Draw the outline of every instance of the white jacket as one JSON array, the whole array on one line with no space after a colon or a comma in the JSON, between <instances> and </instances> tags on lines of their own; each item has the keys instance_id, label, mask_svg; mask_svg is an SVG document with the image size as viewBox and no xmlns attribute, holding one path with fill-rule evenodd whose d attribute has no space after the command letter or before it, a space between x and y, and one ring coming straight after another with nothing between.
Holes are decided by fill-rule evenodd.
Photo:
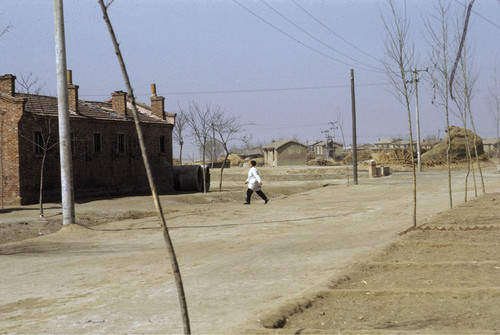
<instances>
[{"instance_id":1,"label":"white jacket","mask_svg":"<svg viewBox=\"0 0 500 335\"><path fill-rule=\"evenodd\" d=\"M255 167L251 167L249 170L247 179L246 180L247 184L248 182L248 188L254 190L252 191L257 191L261 189L260 182L261 184L261 179L256 168Z\"/></svg>"}]
</instances>

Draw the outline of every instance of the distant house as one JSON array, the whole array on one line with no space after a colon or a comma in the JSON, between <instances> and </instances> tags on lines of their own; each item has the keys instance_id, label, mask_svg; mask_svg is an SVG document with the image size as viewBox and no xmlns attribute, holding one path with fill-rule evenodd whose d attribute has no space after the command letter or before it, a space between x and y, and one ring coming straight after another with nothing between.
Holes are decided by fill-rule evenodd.
<instances>
[{"instance_id":1,"label":"distant house","mask_svg":"<svg viewBox=\"0 0 500 335\"><path fill-rule=\"evenodd\" d=\"M422 149L427 151L433 148L436 144L440 143L440 140L425 140L421 142L421 147Z\"/></svg>"},{"instance_id":2,"label":"distant house","mask_svg":"<svg viewBox=\"0 0 500 335\"><path fill-rule=\"evenodd\" d=\"M394 149L409 149L410 147L410 141L408 140L398 140L400 141L396 141L393 143ZM416 149L416 141L413 141L413 145Z\"/></svg>"},{"instance_id":3,"label":"distant house","mask_svg":"<svg viewBox=\"0 0 500 335\"><path fill-rule=\"evenodd\" d=\"M375 148L374 144L366 143L364 144L357 145L357 149L360 150L374 150ZM350 148L348 149L352 151L352 147L348 147Z\"/></svg>"},{"instance_id":4,"label":"distant house","mask_svg":"<svg viewBox=\"0 0 500 335\"><path fill-rule=\"evenodd\" d=\"M322 141L316 140L312 141L310 141L304 144L307 146L307 151L310 152L314 152L314 147L320 142Z\"/></svg>"},{"instance_id":5,"label":"distant house","mask_svg":"<svg viewBox=\"0 0 500 335\"><path fill-rule=\"evenodd\" d=\"M314 146L314 150L315 158L326 158L326 153L328 149L328 157L331 158L333 154L337 151L342 149L343 147L344 146L340 143L331 141L328 142L328 146L326 141L318 141Z\"/></svg>"},{"instance_id":6,"label":"distant house","mask_svg":"<svg viewBox=\"0 0 500 335\"><path fill-rule=\"evenodd\" d=\"M394 139L383 139L376 142L375 142L374 146L375 146L374 150L383 151L398 149L409 149L410 147L410 141L408 140L396 139L392 138ZM413 146L416 147L416 143L417 142L413 141Z\"/></svg>"},{"instance_id":7,"label":"distant house","mask_svg":"<svg viewBox=\"0 0 500 335\"><path fill-rule=\"evenodd\" d=\"M140 194L149 192L149 186L137 138L135 126L125 93L121 91L113 92L111 100L102 102L78 100L78 86L72 83L71 72L68 72L68 92L73 170L74 194L75 198ZM2 201L6 204L26 204L38 202L40 174L44 148L53 147L46 153L43 194L46 201L53 201L60 198L60 168L58 138L58 97L19 93L15 92L15 76L11 75L0 76L0 149L2 192ZM164 98L154 94L151 98L151 106L143 105L139 106L139 117L142 127L152 171L156 181L158 192L173 191L172 132L176 115L164 112Z\"/></svg>"},{"instance_id":8,"label":"distant house","mask_svg":"<svg viewBox=\"0 0 500 335\"><path fill-rule=\"evenodd\" d=\"M307 146L298 142L290 140L284 140L271 143L262 149L264 149L264 161L266 165L273 166L305 165L307 165Z\"/></svg>"},{"instance_id":9,"label":"distant house","mask_svg":"<svg viewBox=\"0 0 500 335\"><path fill-rule=\"evenodd\" d=\"M483 139L483 144L484 152L490 157L495 157L497 150L499 150L500 146L500 141L499 141L496 139Z\"/></svg>"},{"instance_id":10,"label":"distant house","mask_svg":"<svg viewBox=\"0 0 500 335\"><path fill-rule=\"evenodd\" d=\"M402 139L398 139L392 138L394 139L380 139L376 142L374 144L375 148L373 149L380 151L382 151L394 149L394 142L401 140Z\"/></svg>"}]
</instances>

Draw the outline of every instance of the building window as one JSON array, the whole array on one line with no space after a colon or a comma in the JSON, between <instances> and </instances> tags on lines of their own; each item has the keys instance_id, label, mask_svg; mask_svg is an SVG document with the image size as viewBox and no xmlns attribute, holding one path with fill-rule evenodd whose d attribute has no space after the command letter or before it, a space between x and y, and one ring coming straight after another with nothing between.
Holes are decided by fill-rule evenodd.
<instances>
[{"instance_id":1,"label":"building window","mask_svg":"<svg viewBox=\"0 0 500 335\"><path fill-rule=\"evenodd\" d=\"M34 134L34 150L35 154L39 155L43 154L43 148L44 148L42 132L38 131L35 131Z\"/></svg>"},{"instance_id":2,"label":"building window","mask_svg":"<svg viewBox=\"0 0 500 335\"><path fill-rule=\"evenodd\" d=\"M94 154L100 154L102 150L101 143L101 134L99 133L94 133L93 136L93 148Z\"/></svg>"},{"instance_id":3,"label":"building window","mask_svg":"<svg viewBox=\"0 0 500 335\"><path fill-rule=\"evenodd\" d=\"M125 152L125 135L123 134L118 134L117 137L117 150L119 154L124 154Z\"/></svg>"},{"instance_id":4,"label":"building window","mask_svg":"<svg viewBox=\"0 0 500 335\"><path fill-rule=\"evenodd\" d=\"M166 137L164 136L160 136L160 153L166 153Z\"/></svg>"}]
</instances>

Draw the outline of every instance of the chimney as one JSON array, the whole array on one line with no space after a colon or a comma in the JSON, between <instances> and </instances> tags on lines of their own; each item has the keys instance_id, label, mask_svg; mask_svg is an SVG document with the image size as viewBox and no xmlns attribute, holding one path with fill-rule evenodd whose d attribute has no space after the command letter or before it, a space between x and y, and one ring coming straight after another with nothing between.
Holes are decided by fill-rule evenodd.
<instances>
[{"instance_id":1,"label":"chimney","mask_svg":"<svg viewBox=\"0 0 500 335\"><path fill-rule=\"evenodd\" d=\"M0 92L13 96L15 95L15 82L16 78L14 75L10 74L5 74L7 75L0 76Z\"/></svg>"},{"instance_id":2,"label":"chimney","mask_svg":"<svg viewBox=\"0 0 500 335\"><path fill-rule=\"evenodd\" d=\"M127 104L126 93L122 91L116 91L112 93L112 107L113 111L125 117L127 117Z\"/></svg>"},{"instance_id":3,"label":"chimney","mask_svg":"<svg viewBox=\"0 0 500 335\"><path fill-rule=\"evenodd\" d=\"M72 83L72 71L67 69L68 94L68 101L69 109L75 112L78 112L78 90L79 86Z\"/></svg>"},{"instance_id":4,"label":"chimney","mask_svg":"<svg viewBox=\"0 0 500 335\"><path fill-rule=\"evenodd\" d=\"M153 114L163 120L165 120L165 115L164 106L165 98L161 96L157 96L156 93L156 86L155 84L151 84L151 89L152 93L151 100L151 110Z\"/></svg>"}]
</instances>

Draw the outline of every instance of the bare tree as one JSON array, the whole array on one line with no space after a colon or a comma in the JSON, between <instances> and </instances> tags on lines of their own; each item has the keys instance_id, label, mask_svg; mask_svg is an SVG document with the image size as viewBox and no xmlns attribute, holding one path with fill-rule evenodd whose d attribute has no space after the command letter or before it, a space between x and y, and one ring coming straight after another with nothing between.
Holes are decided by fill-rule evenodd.
<instances>
[{"instance_id":1,"label":"bare tree","mask_svg":"<svg viewBox=\"0 0 500 335\"><path fill-rule=\"evenodd\" d=\"M446 152L446 156L448 175L448 184L449 202L450 208L453 208L452 185L451 170L450 153L452 137L449 119L450 109L450 83L448 75L448 65L451 61L449 54L450 47L450 40L448 27L449 25L449 6L446 7L439 1L437 6L438 16L434 17L438 25L438 29L434 27L433 22L426 22L427 29L430 36L429 43L432 49L431 56L431 61L433 65L430 71L430 78L434 91L434 96L432 103L444 109L446 124L446 131L448 134L448 143Z\"/></svg>"},{"instance_id":2,"label":"bare tree","mask_svg":"<svg viewBox=\"0 0 500 335\"><path fill-rule=\"evenodd\" d=\"M454 80L455 74L458 64L459 61L462 55L462 50L463 50L466 39L468 28L469 20L472 9L473 3L474 5L475 0L471 0L468 6L467 7L463 28L463 32L462 33L458 51L456 55L455 61L451 71L450 78L449 83L450 81L450 94L452 99L454 99L453 94L453 90L452 88Z\"/></svg>"},{"instance_id":3,"label":"bare tree","mask_svg":"<svg viewBox=\"0 0 500 335\"><path fill-rule=\"evenodd\" d=\"M465 118L470 120L471 128L473 133L472 142L474 153L474 155L479 172L483 195L485 192L485 187L480 160L479 158L477 134L475 126L471 103L473 97L474 85L478 76L477 72L473 70L472 65L473 65L472 54L465 41L462 50L463 54L460 60L460 71L462 79L459 85L462 91L463 98L464 116ZM474 181L475 196L477 197L477 187L474 166L474 162L472 159L472 155L468 141L467 133L465 130L466 148L468 160L471 162ZM464 127L466 130L466 123L464 120Z\"/></svg>"},{"instance_id":4,"label":"bare tree","mask_svg":"<svg viewBox=\"0 0 500 335\"><path fill-rule=\"evenodd\" d=\"M239 116L229 115L225 115L221 108L217 108L214 112L213 119L213 127L217 137L217 141L221 144L224 150L225 154L220 173L219 193L222 189L223 171L228 159L230 151L228 146L229 142L239 139L236 136L240 133L242 126L239 120Z\"/></svg>"},{"instance_id":5,"label":"bare tree","mask_svg":"<svg viewBox=\"0 0 500 335\"><path fill-rule=\"evenodd\" d=\"M215 124L211 124L212 133L208 139L207 140L206 152L208 157L207 157L210 161L211 168L215 167L214 166L214 163L224 154L224 150L222 146L217 137L217 135L215 129Z\"/></svg>"},{"instance_id":6,"label":"bare tree","mask_svg":"<svg viewBox=\"0 0 500 335\"><path fill-rule=\"evenodd\" d=\"M468 91L469 87L465 79L464 66L462 57L460 68L459 68L464 77L459 80L456 80L455 84L453 87L456 92L454 95L455 99L455 103L457 106L457 116L462 122L464 133L464 141L465 153L467 168L465 177L464 182L464 202L467 202L468 198L468 182L469 176L472 170L474 185L476 197L477 195L477 186L475 180L475 176L473 162L471 153L468 133L467 128L468 127L467 123L468 117L467 109Z\"/></svg>"},{"instance_id":7,"label":"bare tree","mask_svg":"<svg viewBox=\"0 0 500 335\"><path fill-rule=\"evenodd\" d=\"M45 85L40 83L40 78L36 76L31 72L29 72L29 73L25 75L25 74L21 73L17 79L17 83L20 88L20 92L26 93L27 94L40 94L42 90Z\"/></svg>"},{"instance_id":8,"label":"bare tree","mask_svg":"<svg viewBox=\"0 0 500 335\"><path fill-rule=\"evenodd\" d=\"M12 27L12 25L10 24L6 25L5 27L1 28L0 33L0 38L4 35L9 32L9 31Z\"/></svg>"},{"instance_id":9,"label":"bare tree","mask_svg":"<svg viewBox=\"0 0 500 335\"><path fill-rule=\"evenodd\" d=\"M474 0L472 0L464 15L465 26L464 31L461 37L460 46L459 50L463 53L459 58L460 67L460 71L462 75L462 84L465 110L466 112L465 116L469 118L473 135L472 139L475 159L478 167L483 195L485 192L485 186L477 146L477 134L472 111L471 102L473 95L474 85L478 76L477 72L474 71L472 67L473 63L473 53L468 46L466 34L470 13ZM474 181L475 194L477 198L477 188L474 170L474 167L472 170ZM467 145L468 156L473 166L473 162L471 158L472 155L468 146ZM466 131L464 136L467 136Z\"/></svg>"},{"instance_id":10,"label":"bare tree","mask_svg":"<svg viewBox=\"0 0 500 335\"><path fill-rule=\"evenodd\" d=\"M5 117L6 111L2 110L0 113L1 118L0 121L0 180L1 212L5 211L4 210L4 192L5 184L4 157L4 131Z\"/></svg>"},{"instance_id":11,"label":"bare tree","mask_svg":"<svg viewBox=\"0 0 500 335\"><path fill-rule=\"evenodd\" d=\"M47 113L46 112L43 105L40 100L40 94L44 86L45 85L40 83L40 78L30 72L26 75L21 73L19 78L17 81L21 92L32 96L28 99L28 103L33 111L36 109L40 109L41 117L34 112L32 115L34 121L39 127L39 131L35 132L34 138L21 134L21 136L33 144L35 148L35 152L41 157L39 184L39 213L40 217L44 217L43 197L44 181L45 165L48 152L58 145L60 143L55 136L55 130L57 127L57 118ZM35 104L37 105L35 109Z\"/></svg>"},{"instance_id":12,"label":"bare tree","mask_svg":"<svg viewBox=\"0 0 500 335\"><path fill-rule=\"evenodd\" d=\"M416 227L416 214L417 204L416 189L417 185L416 180L416 171L414 153L412 127L410 105L410 100L412 93L412 89L409 85L409 81L407 78L406 73L415 67L415 49L413 44L409 39L409 20L406 14L406 1L404 4L404 14L398 13L392 0L388 0L387 2L390 13L387 17L382 16L382 20L387 33L387 37L385 41L385 48L386 54L389 60L383 63L387 74L395 90L395 95L401 103L405 106L407 113L412 171L413 191L413 227Z\"/></svg>"},{"instance_id":13,"label":"bare tree","mask_svg":"<svg viewBox=\"0 0 500 335\"><path fill-rule=\"evenodd\" d=\"M495 61L493 88L490 88L491 103L492 105L491 112L495 127L496 131L496 147L497 165L497 169L500 173L500 100L497 71L497 64Z\"/></svg>"},{"instance_id":14,"label":"bare tree","mask_svg":"<svg viewBox=\"0 0 500 335\"><path fill-rule=\"evenodd\" d=\"M182 166L182 154L184 142L184 133L183 133L185 129L188 124L188 119L186 114L184 110L179 106L179 110L176 116L174 128L172 134L174 140L178 143L180 148L179 153L180 166L181 164Z\"/></svg>"},{"instance_id":15,"label":"bare tree","mask_svg":"<svg viewBox=\"0 0 500 335\"><path fill-rule=\"evenodd\" d=\"M156 189L152 171L147 154L143 133L139 120L137 108L129 78L117 39L107 12L108 8L114 0L110 0L106 5L103 0L98 0L109 31L110 35L122 72L127 89L128 98L131 100L132 112L135 124L143 160L157 213L161 221L163 234L167 247L177 288L183 323L184 333L191 334L186 298L184 291L182 279L177 259L162 209Z\"/></svg>"},{"instance_id":16,"label":"bare tree","mask_svg":"<svg viewBox=\"0 0 500 335\"><path fill-rule=\"evenodd\" d=\"M4 120L6 112L7 111L0 111L1 120L0 121L0 182L1 210L3 213L4 207L4 186L5 182L4 177L5 179L4 172L4 162L3 164L4 156L4 152L3 148L4 144ZM10 30L11 26L10 24L1 29L0 32L0 38Z\"/></svg>"},{"instance_id":17,"label":"bare tree","mask_svg":"<svg viewBox=\"0 0 500 335\"><path fill-rule=\"evenodd\" d=\"M189 127L190 127L196 143L200 149L202 153L203 170L203 189L205 194L207 190L206 187L206 157L207 143L209 138L212 131L212 123L214 113L211 106L208 104L205 105L205 109L203 109L194 101L189 105L188 123Z\"/></svg>"}]
</instances>

